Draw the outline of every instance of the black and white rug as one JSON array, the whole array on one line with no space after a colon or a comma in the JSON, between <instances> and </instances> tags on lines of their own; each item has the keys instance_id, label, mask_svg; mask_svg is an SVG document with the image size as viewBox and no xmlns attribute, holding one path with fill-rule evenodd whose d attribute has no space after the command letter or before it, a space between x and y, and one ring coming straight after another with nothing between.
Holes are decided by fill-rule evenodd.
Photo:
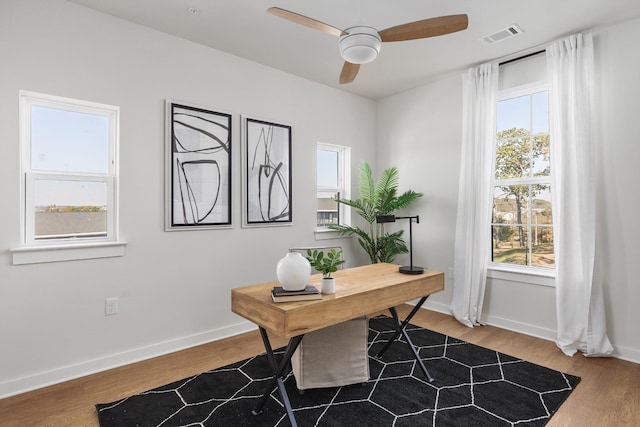
<instances>
[{"instance_id":1,"label":"black and white rug","mask_svg":"<svg viewBox=\"0 0 640 427\"><path fill-rule=\"evenodd\" d=\"M297 391L294 377L290 373L285 382L298 426L392 426L396 427L435 426L544 426L579 382L580 378L537 365L491 350L412 325L408 325L409 334L434 381L426 380L406 344L396 341L380 360L373 357L394 330L391 318L381 316L369 320L370 379L367 383L341 387L307 390L301 396ZM153 426L173 427L178 426L290 426L277 389L273 393L259 416L250 414L270 379L271 371L265 353L258 356L111 403L97 405L100 427Z\"/></svg>"}]
</instances>

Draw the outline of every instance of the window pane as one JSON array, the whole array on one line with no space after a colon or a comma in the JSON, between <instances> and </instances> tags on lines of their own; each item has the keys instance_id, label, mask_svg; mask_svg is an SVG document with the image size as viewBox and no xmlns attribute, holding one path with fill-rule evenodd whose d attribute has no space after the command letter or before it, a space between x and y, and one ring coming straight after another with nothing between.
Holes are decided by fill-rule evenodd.
<instances>
[{"instance_id":1,"label":"window pane","mask_svg":"<svg viewBox=\"0 0 640 427\"><path fill-rule=\"evenodd\" d=\"M549 113L548 92L546 91L536 93L531 96L532 112L532 134L549 133Z\"/></svg>"},{"instance_id":2,"label":"window pane","mask_svg":"<svg viewBox=\"0 0 640 427\"><path fill-rule=\"evenodd\" d=\"M524 224L527 222L528 202L530 189L528 185L511 185L513 186L494 187L493 212L493 223L500 224Z\"/></svg>"},{"instance_id":3,"label":"window pane","mask_svg":"<svg viewBox=\"0 0 640 427\"><path fill-rule=\"evenodd\" d=\"M317 187L328 187L335 188L339 187L339 172L338 168L339 162L339 154L337 151L333 151L318 149L317 152Z\"/></svg>"},{"instance_id":4,"label":"window pane","mask_svg":"<svg viewBox=\"0 0 640 427\"><path fill-rule=\"evenodd\" d=\"M532 226L532 265L535 266L550 268L555 268L554 246L553 235L553 230L551 226L537 225L534 223Z\"/></svg>"},{"instance_id":5,"label":"window pane","mask_svg":"<svg viewBox=\"0 0 640 427\"><path fill-rule=\"evenodd\" d=\"M552 225L552 211L550 185L531 185L532 197L532 224L537 224Z\"/></svg>"},{"instance_id":6,"label":"window pane","mask_svg":"<svg viewBox=\"0 0 640 427\"><path fill-rule=\"evenodd\" d=\"M551 197L549 185L535 184L531 185L516 185L500 187L494 187L493 211L492 220L492 233L493 242L492 246L493 262L554 268L554 257Z\"/></svg>"},{"instance_id":7,"label":"window pane","mask_svg":"<svg viewBox=\"0 0 640 427\"><path fill-rule=\"evenodd\" d=\"M109 173L109 120L106 116L75 112L39 106L31 106L31 169L36 170L69 172L104 173Z\"/></svg>"},{"instance_id":8,"label":"window pane","mask_svg":"<svg viewBox=\"0 0 640 427\"><path fill-rule=\"evenodd\" d=\"M34 239L41 239L75 237L107 237L107 197L108 187L106 182L63 180L43 180L37 179L34 184L35 194L34 192L35 202Z\"/></svg>"},{"instance_id":9,"label":"window pane","mask_svg":"<svg viewBox=\"0 0 640 427\"><path fill-rule=\"evenodd\" d=\"M542 267L555 268L554 247L552 221L552 211L550 187L547 185L532 185L532 198L531 229L532 241L532 265Z\"/></svg>"},{"instance_id":10,"label":"window pane","mask_svg":"<svg viewBox=\"0 0 640 427\"><path fill-rule=\"evenodd\" d=\"M326 227L333 224L339 224L339 207L336 200L339 196L339 193L331 192L317 192L317 227Z\"/></svg>"},{"instance_id":11,"label":"window pane","mask_svg":"<svg viewBox=\"0 0 640 427\"><path fill-rule=\"evenodd\" d=\"M530 128L530 106L529 95L504 100L497 103L497 129L498 133L511 129L523 129L529 132Z\"/></svg>"},{"instance_id":12,"label":"window pane","mask_svg":"<svg viewBox=\"0 0 640 427\"><path fill-rule=\"evenodd\" d=\"M494 225L492 228L493 239L492 250L492 261L498 263L503 263L519 265L528 265L528 255L529 251L527 247L528 243L528 239L526 227L518 226Z\"/></svg>"}]
</instances>

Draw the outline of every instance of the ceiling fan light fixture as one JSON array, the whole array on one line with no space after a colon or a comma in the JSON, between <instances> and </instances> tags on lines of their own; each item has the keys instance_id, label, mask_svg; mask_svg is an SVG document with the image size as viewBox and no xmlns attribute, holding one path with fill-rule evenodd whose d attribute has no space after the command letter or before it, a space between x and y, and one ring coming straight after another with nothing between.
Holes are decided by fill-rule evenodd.
<instances>
[{"instance_id":1,"label":"ceiling fan light fixture","mask_svg":"<svg viewBox=\"0 0 640 427\"><path fill-rule=\"evenodd\" d=\"M380 51L382 43L379 33L374 28L363 26L349 28L345 30L344 34L340 36L339 47L341 55L344 60L353 64L363 64L371 62L376 58Z\"/></svg>"}]
</instances>

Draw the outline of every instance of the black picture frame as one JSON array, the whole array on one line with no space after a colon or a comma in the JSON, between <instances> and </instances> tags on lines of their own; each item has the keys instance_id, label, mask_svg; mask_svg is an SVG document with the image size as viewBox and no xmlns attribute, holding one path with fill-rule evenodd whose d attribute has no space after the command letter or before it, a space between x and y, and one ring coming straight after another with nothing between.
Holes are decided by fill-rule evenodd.
<instances>
[{"instance_id":1,"label":"black picture frame","mask_svg":"<svg viewBox=\"0 0 640 427\"><path fill-rule=\"evenodd\" d=\"M166 100L166 231L232 227L232 114L216 111L209 108L175 101Z\"/></svg>"},{"instance_id":2,"label":"black picture frame","mask_svg":"<svg viewBox=\"0 0 640 427\"><path fill-rule=\"evenodd\" d=\"M293 221L292 204L292 129L290 125L276 123L265 120L243 116L242 120L243 140L242 146L243 192L243 227L257 226L292 225Z\"/></svg>"}]
</instances>

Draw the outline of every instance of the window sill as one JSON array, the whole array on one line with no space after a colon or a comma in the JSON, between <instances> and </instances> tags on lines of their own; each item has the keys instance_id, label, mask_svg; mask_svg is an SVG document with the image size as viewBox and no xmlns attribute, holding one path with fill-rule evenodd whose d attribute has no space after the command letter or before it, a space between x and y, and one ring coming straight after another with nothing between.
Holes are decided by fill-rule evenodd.
<instances>
[{"instance_id":1,"label":"window sill","mask_svg":"<svg viewBox=\"0 0 640 427\"><path fill-rule=\"evenodd\" d=\"M488 267L487 274L487 278L497 279L546 286L555 287L555 271L550 271L545 269L527 268L526 270L521 268L512 268L494 265Z\"/></svg>"},{"instance_id":2,"label":"window sill","mask_svg":"<svg viewBox=\"0 0 640 427\"><path fill-rule=\"evenodd\" d=\"M42 263L66 261L125 256L125 252L126 242L102 242L100 243L88 243L68 245L46 246L35 246L12 249L10 249L13 265L18 265Z\"/></svg>"},{"instance_id":3,"label":"window sill","mask_svg":"<svg viewBox=\"0 0 640 427\"><path fill-rule=\"evenodd\" d=\"M314 230L315 240L327 240L341 238L350 238L350 236L342 235L338 231L327 229L318 229Z\"/></svg>"}]
</instances>

